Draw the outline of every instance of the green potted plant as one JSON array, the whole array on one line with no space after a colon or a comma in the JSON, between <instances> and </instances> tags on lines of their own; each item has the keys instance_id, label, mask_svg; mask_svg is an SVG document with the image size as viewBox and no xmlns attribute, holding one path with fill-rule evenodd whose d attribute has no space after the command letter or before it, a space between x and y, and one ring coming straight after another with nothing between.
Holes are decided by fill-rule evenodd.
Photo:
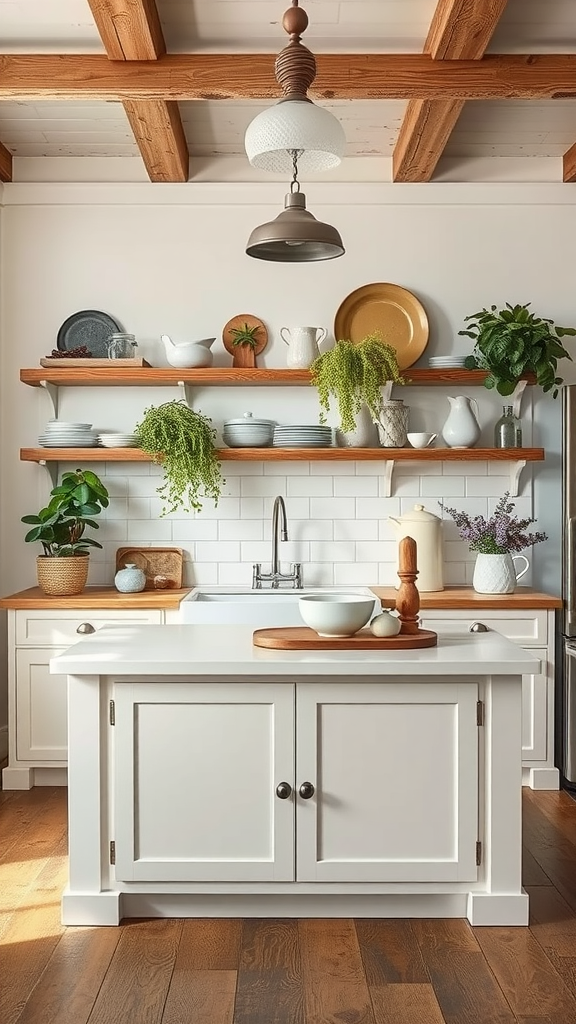
<instances>
[{"instance_id":1,"label":"green potted plant","mask_svg":"<svg viewBox=\"0 0 576 1024\"><path fill-rule=\"evenodd\" d=\"M230 328L229 332L232 337L232 346L246 345L255 349L261 339L255 335L261 330L261 325L257 324L253 326L249 326L245 321L240 328Z\"/></svg>"},{"instance_id":2,"label":"green potted plant","mask_svg":"<svg viewBox=\"0 0 576 1024\"><path fill-rule=\"evenodd\" d=\"M151 455L154 462L162 464L165 477L157 491L166 503L161 514L165 515L181 507L186 511L202 509L201 496L210 497L217 505L224 482L214 443L216 433L208 417L191 409L184 401L173 400L158 406L152 406L145 410L143 418L135 427L137 442L141 449Z\"/></svg>"},{"instance_id":3,"label":"green potted plant","mask_svg":"<svg viewBox=\"0 0 576 1024\"><path fill-rule=\"evenodd\" d=\"M330 405L330 398L334 397L337 403L341 430L346 434L356 430L357 419L362 409L366 407L373 422L379 421L383 405L382 387L389 382L401 384L406 382L400 373L396 350L384 342L378 333L372 333L356 345L348 340L337 340L334 347L320 354L311 365L311 384L317 388L321 410L320 422L325 424Z\"/></svg>"},{"instance_id":4,"label":"green potted plant","mask_svg":"<svg viewBox=\"0 0 576 1024\"><path fill-rule=\"evenodd\" d=\"M86 584L89 565L89 547L103 547L98 541L84 535L86 527L98 529L98 524L92 518L109 505L108 491L95 473L79 470L64 473L60 484L55 486L50 492L51 498L49 504L36 515L25 515L21 521L33 527L25 536L26 543L40 542L44 553L37 558L38 583L43 592L51 596L63 596L81 593Z\"/></svg>"},{"instance_id":5,"label":"green potted plant","mask_svg":"<svg viewBox=\"0 0 576 1024\"><path fill-rule=\"evenodd\" d=\"M512 394L519 380L528 373L534 374L537 382L545 392L553 391L553 397L557 398L558 388L564 380L557 375L557 361L562 358L572 358L560 341L563 336L576 336L576 329L557 326L553 320L539 317L529 311L530 303L513 305L506 303L505 309L498 310L496 305L466 317L471 327L458 333L473 339L475 343L473 352L464 363L468 369L487 369L489 373L485 381L485 388L496 389L503 397Z\"/></svg>"}]
</instances>

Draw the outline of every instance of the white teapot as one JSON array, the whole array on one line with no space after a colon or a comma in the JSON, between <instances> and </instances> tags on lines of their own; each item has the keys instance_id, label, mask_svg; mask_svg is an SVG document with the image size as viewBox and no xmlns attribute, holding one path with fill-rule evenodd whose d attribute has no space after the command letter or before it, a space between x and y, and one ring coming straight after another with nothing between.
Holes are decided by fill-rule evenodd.
<instances>
[{"instance_id":1,"label":"white teapot","mask_svg":"<svg viewBox=\"0 0 576 1024\"><path fill-rule=\"evenodd\" d=\"M327 337L327 329L320 327L302 326L290 327L284 327L280 328L280 336L288 347L287 360L287 367L308 369L319 355L319 344Z\"/></svg>"},{"instance_id":2,"label":"white teapot","mask_svg":"<svg viewBox=\"0 0 576 1024\"><path fill-rule=\"evenodd\" d=\"M211 366L213 361L213 355L210 348L216 338L209 338L188 342L174 343L168 335L162 335L161 339L164 345L167 360L174 368L198 368Z\"/></svg>"}]
</instances>

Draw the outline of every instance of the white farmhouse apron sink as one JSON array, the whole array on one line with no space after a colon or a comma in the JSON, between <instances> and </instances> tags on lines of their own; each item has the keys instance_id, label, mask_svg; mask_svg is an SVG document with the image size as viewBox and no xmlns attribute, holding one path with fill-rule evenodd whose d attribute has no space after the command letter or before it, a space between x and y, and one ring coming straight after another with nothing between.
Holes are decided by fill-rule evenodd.
<instances>
[{"instance_id":1,"label":"white farmhouse apron sink","mask_svg":"<svg viewBox=\"0 0 576 1024\"><path fill-rule=\"evenodd\" d=\"M369 588L339 588L265 589L197 587L184 598L180 605L180 622L198 624L236 624L251 625L259 628L303 625L298 603L301 596L314 593L351 593L369 597L375 596ZM378 600L374 597L376 612L378 608Z\"/></svg>"}]
</instances>

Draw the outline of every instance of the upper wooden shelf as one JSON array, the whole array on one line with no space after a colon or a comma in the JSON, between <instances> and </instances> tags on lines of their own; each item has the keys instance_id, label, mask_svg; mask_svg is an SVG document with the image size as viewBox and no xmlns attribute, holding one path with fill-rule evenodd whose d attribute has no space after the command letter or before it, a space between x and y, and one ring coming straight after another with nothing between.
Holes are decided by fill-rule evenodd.
<instances>
[{"instance_id":1,"label":"upper wooden shelf","mask_svg":"<svg viewBox=\"0 0 576 1024\"><path fill-rule=\"evenodd\" d=\"M40 387L46 384L58 386L152 386L176 386L180 383L199 386L236 386L240 385L263 386L301 386L310 384L311 375L309 370L256 368L252 369L220 368L183 369L144 367L121 367L115 368L86 366L77 368L32 368L20 370L20 380L31 386ZM487 371L455 368L442 370L410 368L404 372L409 385L463 385L482 386L487 376ZM533 377L526 377L527 383L531 384L535 382Z\"/></svg>"}]
</instances>

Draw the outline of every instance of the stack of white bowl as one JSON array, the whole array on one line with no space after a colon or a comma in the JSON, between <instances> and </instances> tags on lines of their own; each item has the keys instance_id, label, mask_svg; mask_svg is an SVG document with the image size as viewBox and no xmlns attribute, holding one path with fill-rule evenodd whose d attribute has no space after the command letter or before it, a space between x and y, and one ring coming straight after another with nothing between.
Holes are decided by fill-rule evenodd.
<instances>
[{"instance_id":1,"label":"stack of white bowl","mask_svg":"<svg viewBox=\"0 0 576 1024\"><path fill-rule=\"evenodd\" d=\"M38 438L40 446L50 448L80 448L95 447L99 444L96 430L92 429L92 424L86 423L77 423L60 420L50 420Z\"/></svg>"},{"instance_id":2,"label":"stack of white bowl","mask_svg":"<svg viewBox=\"0 0 576 1024\"><path fill-rule=\"evenodd\" d=\"M331 427L316 425L280 425L275 428L273 443L274 447L289 448L316 448L331 447L333 443L333 432Z\"/></svg>"},{"instance_id":3,"label":"stack of white bowl","mask_svg":"<svg viewBox=\"0 0 576 1024\"><path fill-rule=\"evenodd\" d=\"M138 443L136 434L132 433L108 432L98 434L99 443L103 446L109 448L137 447Z\"/></svg>"},{"instance_id":4,"label":"stack of white bowl","mask_svg":"<svg viewBox=\"0 0 576 1024\"><path fill-rule=\"evenodd\" d=\"M225 421L223 427L223 439L225 444L230 447L267 447L272 445L274 430L277 421L256 418L250 413L245 413L242 418L233 419Z\"/></svg>"}]
</instances>

